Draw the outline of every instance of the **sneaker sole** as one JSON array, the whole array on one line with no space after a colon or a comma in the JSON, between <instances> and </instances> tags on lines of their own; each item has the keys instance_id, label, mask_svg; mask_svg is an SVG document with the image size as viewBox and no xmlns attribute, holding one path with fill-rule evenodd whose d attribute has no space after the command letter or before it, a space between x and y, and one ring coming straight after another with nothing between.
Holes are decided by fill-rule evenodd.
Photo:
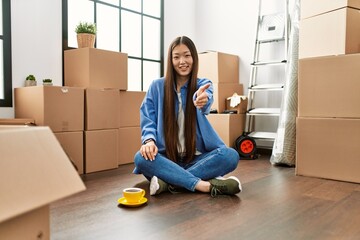
<instances>
[{"instance_id":1,"label":"sneaker sole","mask_svg":"<svg viewBox=\"0 0 360 240\"><path fill-rule=\"evenodd\" d=\"M152 195L152 196L156 194L157 190L161 187L160 186L158 183L158 178L155 176L154 175L151 179L150 186L150 195Z\"/></svg>"}]
</instances>

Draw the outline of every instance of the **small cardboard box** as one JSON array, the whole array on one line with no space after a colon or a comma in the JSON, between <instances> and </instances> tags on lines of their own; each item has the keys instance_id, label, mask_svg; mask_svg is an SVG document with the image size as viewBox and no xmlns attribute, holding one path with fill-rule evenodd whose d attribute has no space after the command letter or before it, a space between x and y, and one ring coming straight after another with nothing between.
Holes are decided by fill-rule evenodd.
<instances>
[{"instance_id":1,"label":"small cardboard box","mask_svg":"<svg viewBox=\"0 0 360 240\"><path fill-rule=\"evenodd\" d=\"M49 126L53 132L76 131L84 131L84 88L52 86L34 86L29 87L15 88L15 118L29 118L34 119L37 126Z\"/></svg>"},{"instance_id":2,"label":"small cardboard box","mask_svg":"<svg viewBox=\"0 0 360 240\"><path fill-rule=\"evenodd\" d=\"M303 19L311 17L322 14L342 8L346 7L350 7L358 9L360 9L360 2L357 0L337 0L333 1L325 0L301 0L301 19Z\"/></svg>"},{"instance_id":3,"label":"small cardboard box","mask_svg":"<svg viewBox=\"0 0 360 240\"><path fill-rule=\"evenodd\" d=\"M324 14L309 18L300 21L299 44L299 59L305 58L334 55L358 53L360 52L360 10L351 8L341 8L341 9Z\"/></svg>"},{"instance_id":4,"label":"small cardboard box","mask_svg":"<svg viewBox=\"0 0 360 240\"><path fill-rule=\"evenodd\" d=\"M105 130L97 130L85 131L85 163L84 170L85 168L85 173L89 173L118 168L118 129L107 129Z\"/></svg>"},{"instance_id":5,"label":"small cardboard box","mask_svg":"<svg viewBox=\"0 0 360 240\"><path fill-rule=\"evenodd\" d=\"M87 88L85 96L85 130L91 130L108 129L119 128L119 103L120 95L118 89L97 89Z\"/></svg>"},{"instance_id":6,"label":"small cardboard box","mask_svg":"<svg viewBox=\"0 0 360 240\"><path fill-rule=\"evenodd\" d=\"M223 113L226 109L226 99L230 96L231 96L235 93L239 95L243 95L243 84L235 83L217 83L219 84L214 83L213 85L214 89L213 95L214 101L211 107L213 109L217 109L218 113Z\"/></svg>"},{"instance_id":7,"label":"small cardboard box","mask_svg":"<svg viewBox=\"0 0 360 240\"><path fill-rule=\"evenodd\" d=\"M84 136L83 131L80 131L76 132L62 132L54 133L54 134L60 143L68 157L76 167L79 174L83 174L84 173L83 160L84 160L83 155L84 155L83 150L83 134Z\"/></svg>"},{"instance_id":8,"label":"small cardboard box","mask_svg":"<svg viewBox=\"0 0 360 240\"><path fill-rule=\"evenodd\" d=\"M123 90L127 90L128 64L128 55L125 53L103 50L95 48L81 48L64 51L64 75L65 85L68 86L90 88L117 88Z\"/></svg>"},{"instance_id":9,"label":"small cardboard box","mask_svg":"<svg viewBox=\"0 0 360 240\"><path fill-rule=\"evenodd\" d=\"M298 116L303 117L339 117L360 118L360 54L351 54L345 55L302 59L299 62L298 98Z\"/></svg>"},{"instance_id":10,"label":"small cardboard box","mask_svg":"<svg viewBox=\"0 0 360 240\"><path fill-rule=\"evenodd\" d=\"M140 107L144 98L146 94L146 92L134 91L120 91L120 105L119 103L120 109L120 115L119 119L120 123L120 128L127 127L136 127L140 126Z\"/></svg>"},{"instance_id":11,"label":"small cardboard box","mask_svg":"<svg viewBox=\"0 0 360 240\"><path fill-rule=\"evenodd\" d=\"M206 51L208 52L198 53L199 61L199 65L198 78L206 78L210 79L214 83L239 83L239 58L238 56L220 52L210 51Z\"/></svg>"},{"instance_id":12,"label":"small cardboard box","mask_svg":"<svg viewBox=\"0 0 360 240\"><path fill-rule=\"evenodd\" d=\"M140 127L124 127L119 129L119 165L131 163L133 163L136 152L140 150L141 144L141 131Z\"/></svg>"},{"instance_id":13,"label":"small cardboard box","mask_svg":"<svg viewBox=\"0 0 360 240\"><path fill-rule=\"evenodd\" d=\"M234 147L234 144L236 140L239 136L243 134L245 126L245 114L210 114L206 116L213 127L220 137L228 147Z\"/></svg>"},{"instance_id":14,"label":"small cardboard box","mask_svg":"<svg viewBox=\"0 0 360 240\"><path fill-rule=\"evenodd\" d=\"M10 129L4 129L0 131L0 150L1 154L0 169L0 239L50 239L49 206L51 203L86 189L84 184L54 135L48 127L15 127Z\"/></svg>"},{"instance_id":15,"label":"small cardboard box","mask_svg":"<svg viewBox=\"0 0 360 240\"><path fill-rule=\"evenodd\" d=\"M247 111L248 100L246 96L234 94L233 96L229 97L225 100L226 104L226 110L233 110L237 111L238 114L244 113L248 112ZM232 106L233 105L235 106Z\"/></svg>"},{"instance_id":16,"label":"small cardboard box","mask_svg":"<svg viewBox=\"0 0 360 240\"><path fill-rule=\"evenodd\" d=\"M360 119L332 118L307 118L297 117L296 134L296 174L306 176L360 183L360 150L359 146L360 138Z\"/></svg>"}]
</instances>

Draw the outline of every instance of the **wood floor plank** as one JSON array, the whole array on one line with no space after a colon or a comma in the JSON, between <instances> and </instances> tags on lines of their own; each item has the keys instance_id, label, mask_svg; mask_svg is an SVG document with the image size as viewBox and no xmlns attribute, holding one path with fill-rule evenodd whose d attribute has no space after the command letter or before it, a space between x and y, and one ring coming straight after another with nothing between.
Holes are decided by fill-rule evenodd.
<instances>
[{"instance_id":1,"label":"wood floor plank","mask_svg":"<svg viewBox=\"0 0 360 240\"><path fill-rule=\"evenodd\" d=\"M119 169L98 173L89 174L83 177L88 190L57 202L51 205L51 232L53 240L85 240L140 239L226 239L265 239L269 240L276 239L358 239L360 222L360 184L349 183L315 178L296 176L294 168L271 166L268 155L256 160L241 160L237 169L231 174L239 177L243 185L243 192L234 196L222 196L212 199L208 194L184 192L176 194L164 193L157 196L149 196L148 182L143 176L132 174L133 164L123 165ZM117 205L117 199L121 197L121 190L130 186L136 186L144 188L147 192L148 203L138 208L129 208Z\"/></svg>"}]
</instances>

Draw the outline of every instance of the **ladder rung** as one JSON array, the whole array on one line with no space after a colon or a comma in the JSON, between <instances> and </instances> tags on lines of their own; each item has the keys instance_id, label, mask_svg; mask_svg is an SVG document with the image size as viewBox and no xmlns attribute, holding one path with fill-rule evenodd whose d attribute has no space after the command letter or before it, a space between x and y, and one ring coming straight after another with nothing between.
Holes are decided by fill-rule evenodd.
<instances>
[{"instance_id":1,"label":"ladder rung","mask_svg":"<svg viewBox=\"0 0 360 240\"><path fill-rule=\"evenodd\" d=\"M279 116L280 112L280 108L252 108L254 109L250 109L247 114L249 115L253 115L274 116Z\"/></svg>"},{"instance_id":2,"label":"ladder rung","mask_svg":"<svg viewBox=\"0 0 360 240\"><path fill-rule=\"evenodd\" d=\"M271 139L275 139L276 137L276 132L252 132L247 135L250 137L260 139L266 139L270 140Z\"/></svg>"},{"instance_id":3,"label":"ladder rung","mask_svg":"<svg viewBox=\"0 0 360 240\"><path fill-rule=\"evenodd\" d=\"M256 85L249 87L249 91L279 91L283 90L284 86L284 84L282 83L278 83L274 84L266 84Z\"/></svg>"},{"instance_id":4,"label":"ladder rung","mask_svg":"<svg viewBox=\"0 0 360 240\"><path fill-rule=\"evenodd\" d=\"M257 40L257 43L261 44L262 43L268 43L275 42L284 41L285 39L285 37L281 37L281 38L265 39L261 40Z\"/></svg>"},{"instance_id":5,"label":"ladder rung","mask_svg":"<svg viewBox=\"0 0 360 240\"><path fill-rule=\"evenodd\" d=\"M280 60L282 61L277 61L261 62L254 62L250 64L254 66L258 66L273 65L286 64L287 62L287 60Z\"/></svg>"}]
</instances>

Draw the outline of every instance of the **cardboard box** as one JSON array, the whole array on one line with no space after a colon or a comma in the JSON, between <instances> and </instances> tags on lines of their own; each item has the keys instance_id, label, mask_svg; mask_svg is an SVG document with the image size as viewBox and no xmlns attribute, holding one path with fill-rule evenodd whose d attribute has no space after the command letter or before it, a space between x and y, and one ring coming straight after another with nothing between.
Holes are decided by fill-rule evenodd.
<instances>
[{"instance_id":1,"label":"cardboard box","mask_svg":"<svg viewBox=\"0 0 360 240\"><path fill-rule=\"evenodd\" d=\"M125 127L123 128L119 128L119 159L118 164L120 165L129 163L133 163L136 152L140 150L141 144L141 131L140 127Z\"/></svg>"},{"instance_id":2,"label":"cardboard box","mask_svg":"<svg viewBox=\"0 0 360 240\"><path fill-rule=\"evenodd\" d=\"M311 17L325 13L336 10L346 7L350 7L358 9L360 9L360 2L357 0L330 0L332 1L326 0L301 0L301 15L300 13L301 19L303 19Z\"/></svg>"},{"instance_id":3,"label":"cardboard box","mask_svg":"<svg viewBox=\"0 0 360 240\"><path fill-rule=\"evenodd\" d=\"M237 111L238 114L244 113L248 112L247 111L248 100L246 96L243 96L235 94L233 96L229 97L225 100L225 110L233 110ZM236 106L232 107L231 105L232 98L237 98L237 101L240 101Z\"/></svg>"},{"instance_id":4,"label":"cardboard box","mask_svg":"<svg viewBox=\"0 0 360 240\"><path fill-rule=\"evenodd\" d=\"M360 10L349 8L343 8L338 10L334 11L314 17L301 20L300 22L299 43L299 59L313 57L335 55L343 54L360 53Z\"/></svg>"},{"instance_id":5,"label":"cardboard box","mask_svg":"<svg viewBox=\"0 0 360 240\"><path fill-rule=\"evenodd\" d=\"M16 125L31 126L35 126L35 120L33 119L19 118L15 118L13 119L0 119L0 125Z\"/></svg>"},{"instance_id":6,"label":"cardboard box","mask_svg":"<svg viewBox=\"0 0 360 240\"><path fill-rule=\"evenodd\" d=\"M53 202L79 192L85 190L85 186L52 132L48 127L15 127L11 129L5 129L0 131L0 148L1 156L0 179L0 239L50 239L49 205Z\"/></svg>"},{"instance_id":7,"label":"cardboard box","mask_svg":"<svg viewBox=\"0 0 360 240\"><path fill-rule=\"evenodd\" d=\"M299 62L298 100L298 116L305 117L341 117L360 118L360 54L350 54L346 55L301 59Z\"/></svg>"},{"instance_id":8,"label":"cardboard box","mask_svg":"<svg viewBox=\"0 0 360 240\"><path fill-rule=\"evenodd\" d=\"M119 128L119 103L120 95L118 89L93 89L90 88L86 89L85 98L85 130L91 130L108 129Z\"/></svg>"},{"instance_id":9,"label":"cardboard box","mask_svg":"<svg viewBox=\"0 0 360 240\"><path fill-rule=\"evenodd\" d=\"M81 48L64 51L64 78L66 86L82 87L87 88L116 88L124 90L127 90L128 66L128 55L124 53L110 51L93 48Z\"/></svg>"},{"instance_id":10,"label":"cardboard box","mask_svg":"<svg viewBox=\"0 0 360 240\"><path fill-rule=\"evenodd\" d=\"M296 174L299 175L345 181L360 183L360 150L359 146L360 138L360 119L330 118L303 118L297 118L296 133L297 131L296 148Z\"/></svg>"},{"instance_id":11,"label":"cardboard box","mask_svg":"<svg viewBox=\"0 0 360 240\"><path fill-rule=\"evenodd\" d=\"M84 166L83 168L84 162L83 154L84 155L83 147L84 147L83 141L84 143L83 136L83 131L80 131L76 132L62 132L54 133L54 134L68 157L76 167L79 174L83 174L84 172Z\"/></svg>"},{"instance_id":12,"label":"cardboard box","mask_svg":"<svg viewBox=\"0 0 360 240\"><path fill-rule=\"evenodd\" d=\"M85 173L89 173L118 168L118 129L107 129L105 130L99 130L85 131L85 163L84 170L85 168Z\"/></svg>"},{"instance_id":13,"label":"cardboard box","mask_svg":"<svg viewBox=\"0 0 360 240\"><path fill-rule=\"evenodd\" d=\"M213 98L214 96L214 101L211 107L213 109L217 109L218 113L221 113L225 111L226 107L226 99L236 93L239 95L243 95L243 84L235 83L219 83L217 84L213 84L214 89Z\"/></svg>"},{"instance_id":14,"label":"cardboard box","mask_svg":"<svg viewBox=\"0 0 360 240\"><path fill-rule=\"evenodd\" d=\"M198 78L206 78L210 79L214 83L239 83L239 56L224 53L211 51L198 54L199 60L199 65Z\"/></svg>"},{"instance_id":15,"label":"cardboard box","mask_svg":"<svg viewBox=\"0 0 360 240\"><path fill-rule=\"evenodd\" d=\"M74 131L80 131L84 130L84 88L52 86L34 86L30 87L15 88L15 118L30 118L35 120L36 125L41 126L49 126L53 132Z\"/></svg>"},{"instance_id":16,"label":"cardboard box","mask_svg":"<svg viewBox=\"0 0 360 240\"><path fill-rule=\"evenodd\" d=\"M119 103L120 109L120 115L119 119L120 123L120 128L127 127L135 127L140 126L140 107L144 98L146 94L146 92L133 91L120 91L120 105Z\"/></svg>"},{"instance_id":17,"label":"cardboard box","mask_svg":"<svg viewBox=\"0 0 360 240\"><path fill-rule=\"evenodd\" d=\"M243 134L245 126L245 114L210 114L206 116L213 127L220 137L228 147L234 147L234 144L236 140L239 136Z\"/></svg>"}]
</instances>

